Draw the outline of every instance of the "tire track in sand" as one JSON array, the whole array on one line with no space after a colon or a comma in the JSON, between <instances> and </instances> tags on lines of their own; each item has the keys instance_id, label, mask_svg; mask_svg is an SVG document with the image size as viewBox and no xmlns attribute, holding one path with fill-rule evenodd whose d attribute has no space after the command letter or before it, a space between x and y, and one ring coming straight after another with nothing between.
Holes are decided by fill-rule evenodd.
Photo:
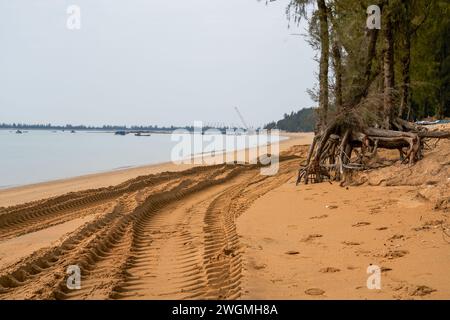
<instances>
[{"instance_id":1,"label":"tire track in sand","mask_svg":"<svg viewBox=\"0 0 450 320\"><path fill-rule=\"evenodd\" d=\"M137 223L132 252L134 254L126 269L126 276L115 298L134 299L235 299L240 296L241 252L234 219L257 198L288 180L296 169L295 162L285 164L279 175L260 179L258 170L249 170L241 174L236 180L232 180L196 193L194 198L188 196Z\"/></svg>"},{"instance_id":2,"label":"tire track in sand","mask_svg":"<svg viewBox=\"0 0 450 320\"><path fill-rule=\"evenodd\" d=\"M0 293L7 293L7 295L0 295L0 298L65 298L66 289L65 282L65 271L68 265L76 264L80 266L83 274L87 274L96 267L96 262L104 259L123 235L126 227L143 209L152 206L159 206L168 195L174 194L176 200L179 191L204 180L208 181L223 172L227 168L223 168L212 171L206 170L195 170L193 179L176 179L156 188L148 187L137 193L126 194L120 198L113 211L106 214L83 227L59 246L38 252L30 257L2 272L0 279ZM169 187L175 185L174 189Z\"/></svg>"},{"instance_id":3,"label":"tire track in sand","mask_svg":"<svg viewBox=\"0 0 450 320\"><path fill-rule=\"evenodd\" d=\"M155 188L170 181L173 181L209 172L213 173L218 170L220 171L220 166L213 166L209 167L197 167L181 172L167 172L145 176L141 176L112 187L95 189L70 193L52 198L18 205L6 208L1 208L0 215L0 241L8 239L32 232L88 215L105 207L111 206L117 199L125 194L138 191L148 187Z\"/></svg>"},{"instance_id":4,"label":"tire track in sand","mask_svg":"<svg viewBox=\"0 0 450 320\"><path fill-rule=\"evenodd\" d=\"M254 201L266 192L280 185L296 172L297 160L288 159L281 164L278 176L260 177L258 166L234 166L224 165L192 169L174 176L156 188L149 184L144 184L132 192L127 191L115 200L114 209L105 213L74 232L59 246L39 251L6 270L0 271L0 299L46 299L98 299L115 298L138 299L145 298L168 299L205 298L231 299L240 297L241 255L234 219ZM67 265L78 264L82 270L82 290L70 291L65 286Z\"/></svg>"}]
</instances>

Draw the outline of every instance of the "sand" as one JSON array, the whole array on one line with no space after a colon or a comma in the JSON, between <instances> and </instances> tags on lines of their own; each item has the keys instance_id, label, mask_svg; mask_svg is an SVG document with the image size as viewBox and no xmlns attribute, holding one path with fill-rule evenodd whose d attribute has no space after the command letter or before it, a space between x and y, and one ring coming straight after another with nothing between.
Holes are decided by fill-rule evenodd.
<instances>
[{"instance_id":1,"label":"sand","mask_svg":"<svg viewBox=\"0 0 450 320\"><path fill-rule=\"evenodd\" d=\"M439 193L424 192L425 184L391 186L367 184L348 188L328 183L294 186L299 162L305 158L312 135L292 135L290 140L281 143L280 170L275 176L262 176L258 165L226 165L177 167L171 164L130 169L0 191L2 206L9 207L0 209L0 299L417 299L450 299L450 284L446 273L450 266L449 240L444 231L450 234L447 206L436 207L436 198L446 194L439 188L440 180L432 185ZM67 265L79 265L82 273L81 290L72 290L66 287ZM367 289L368 266L378 266L381 273L381 289Z\"/></svg>"},{"instance_id":2,"label":"sand","mask_svg":"<svg viewBox=\"0 0 450 320\"><path fill-rule=\"evenodd\" d=\"M416 187L377 187L365 186L346 189L337 185L321 184L296 187L293 179L260 199L238 220L237 229L244 250L242 299L264 299L268 297L277 299L450 299L450 285L447 272L450 266L449 240L442 237L441 222L448 223L448 213L433 210L432 204L417 197ZM381 289L368 289L366 282L369 276L367 269L371 264L381 268ZM277 223L273 221L275 211Z\"/></svg>"}]
</instances>

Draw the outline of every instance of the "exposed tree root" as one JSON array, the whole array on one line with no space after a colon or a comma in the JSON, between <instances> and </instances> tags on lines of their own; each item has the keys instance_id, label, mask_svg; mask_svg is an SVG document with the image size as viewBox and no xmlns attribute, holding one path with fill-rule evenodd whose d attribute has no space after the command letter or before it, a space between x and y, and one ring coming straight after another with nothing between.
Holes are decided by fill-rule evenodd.
<instances>
[{"instance_id":1,"label":"exposed tree root","mask_svg":"<svg viewBox=\"0 0 450 320\"><path fill-rule=\"evenodd\" d=\"M450 132L444 131L429 131L424 127L418 126L401 119L395 119L391 125L395 130L373 128L357 129L335 123L330 124L320 133L316 135L310 148L306 161L302 163L298 173L297 185L303 180L305 184L311 183L319 183L323 181L345 181L349 173L356 170L364 170L377 168L390 164L373 162L379 149L393 149L399 151L399 159L402 163L412 165L417 161L423 158L423 149L431 146L426 142L432 139L450 139Z\"/></svg>"}]
</instances>

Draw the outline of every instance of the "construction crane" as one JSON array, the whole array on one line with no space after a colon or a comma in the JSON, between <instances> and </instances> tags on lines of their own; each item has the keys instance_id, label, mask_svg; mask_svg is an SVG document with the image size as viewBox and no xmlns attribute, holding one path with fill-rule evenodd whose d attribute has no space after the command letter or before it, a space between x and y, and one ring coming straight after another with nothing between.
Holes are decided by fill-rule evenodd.
<instances>
[{"instance_id":1,"label":"construction crane","mask_svg":"<svg viewBox=\"0 0 450 320\"><path fill-rule=\"evenodd\" d=\"M245 129L248 130L249 130L249 128L247 124L239 110L238 107L235 107L235 109L239 117L243 124Z\"/></svg>"}]
</instances>

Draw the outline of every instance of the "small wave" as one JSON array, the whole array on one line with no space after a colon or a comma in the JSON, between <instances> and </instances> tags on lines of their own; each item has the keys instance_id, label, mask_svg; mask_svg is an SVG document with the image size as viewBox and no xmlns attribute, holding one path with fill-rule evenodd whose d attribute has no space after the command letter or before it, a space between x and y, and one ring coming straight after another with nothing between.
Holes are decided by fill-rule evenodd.
<instances>
[{"instance_id":1,"label":"small wave","mask_svg":"<svg viewBox=\"0 0 450 320\"><path fill-rule=\"evenodd\" d=\"M0 189L3 189L10 188L18 185L0 185Z\"/></svg>"},{"instance_id":2,"label":"small wave","mask_svg":"<svg viewBox=\"0 0 450 320\"><path fill-rule=\"evenodd\" d=\"M123 166L117 167L113 169L114 171L117 170L127 169L135 167L136 166L130 165L126 166ZM105 170L108 171L110 170Z\"/></svg>"}]
</instances>

